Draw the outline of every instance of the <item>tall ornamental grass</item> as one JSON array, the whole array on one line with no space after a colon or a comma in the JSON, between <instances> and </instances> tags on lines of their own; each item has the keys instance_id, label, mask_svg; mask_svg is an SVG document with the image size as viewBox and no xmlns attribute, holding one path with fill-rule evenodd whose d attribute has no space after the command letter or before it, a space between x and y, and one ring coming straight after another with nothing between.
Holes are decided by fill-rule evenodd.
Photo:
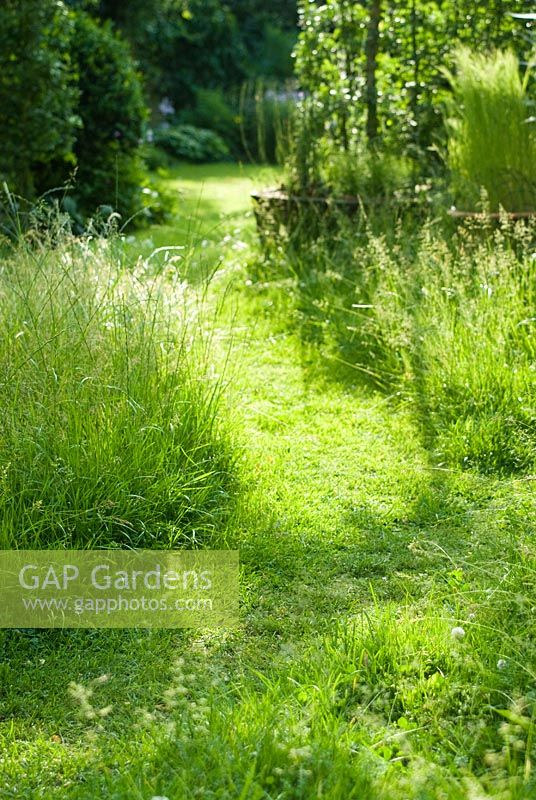
<instances>
[{"instance_id":1,"label":"tall ornamental grass","mask_svg":"<svg viewBox=\"0 0 536 800\"><path fill-rule=\"evenodd\" d=\"M509 211L536 210L536 129L527 106L527 88L530 69L521 78L518 60L512 51L497 51L489 55L479 55L466 47L455 51L455 73L445 72L454 90L449 104L447 125L449 132L448 159L456 202L464 209L475 209L484 188L491 210L497 210L501 206Z\"/></svg>"},{"instance_id":2,"label":"tall ornamental grass","mask_svg":"<svg viewBox=\"0 0 536 800\"><path fill-rule=\"evenodd\" d=\"M113 254L113 246L104 242L64 238L59 242L24 242L0 262L0 547L107 547L124 546L165 547L205 541L224 518L232 482L233 452L219 421L220 382L210 377L206 343L199 334L198 306L174 270L154 276L148 263L140 261L134 269L123 268Z\"/></svg>"}]
</instances>

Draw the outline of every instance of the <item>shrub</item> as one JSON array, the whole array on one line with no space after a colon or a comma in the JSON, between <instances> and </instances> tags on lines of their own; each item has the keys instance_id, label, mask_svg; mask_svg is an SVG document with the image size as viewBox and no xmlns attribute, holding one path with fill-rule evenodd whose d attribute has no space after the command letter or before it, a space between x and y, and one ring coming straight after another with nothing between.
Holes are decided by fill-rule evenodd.
<instances>
[{"instance_id":1,"label":"shrub","mask_svg":"<svg viewBox=\"0 0 536 800\"><path fill-rule=\"evenodd\" d=\"M321 195L346 195L359 197L365 206L395 201L399 202L413 189L412 182L413 171L411 162L406 158L385 148L370 147L362 141L353 141L348 150L334 149L328 138L324 137L317 138L316 153L312 154L305 141L300 141L303 132L293 139L287 151L285 164L286 174L286 184L291 192Z\"/></svg>"},{"instance_id":2,"label":"shrub","mask_svg":"<svg viewBox=\"0 0 536 800\"><path fill-rule=\"evenodd\" d=\"M0 385L0 537L2 547L170 546L204 539L223 521L232 485L233 452L218 420L219 384L207 376L206 340L201 347L198 306L173 269L154 277L145 263L124 269L114 256L115 240L71 240L61 236L55 249L33 234L31 247L23 243L2 264L0 275L0 369L5 378Z\"/></svg>"},{"instance_id":3,"label":"shrub","mask_svg":"<svg viewBox=\"0 0 536 800\"><path fill-rule=\"evenodd\" d=\"M528 71L521 81L517 57L510 51L497 51L490 55L480 55L466 48L461 48L455 54L456 74L447 73L453 88L453 96L449 106L450 117L448 123L450 133L448 153L455 195L460 203L475 207L480 197L481 188L485 189L491 207L495 210L501 205L507 210L518 211L536 208L536 135L533 125L528 121L527 96Z\"/></svg>"},{"instance_id":4,"label":"shrub","mask_svg":"<svg viewBox=\"0 0 536 800\"><path fill-rule=\"evenodd\" d=\"M198 128L207 129L216 133L226 144L235 155L239 155L240 147L240 137L238 111L235 104L229 96L220 89L198 89L195 94L195 103L191 109L183 111L180 115L180 122Z\"/></svg>"},{"instance_id":5,"label":"shrub","mask_svg":"<svg viewBox=\"0 0 536 800\"><path fill-rule=\"evenodd\" d=\"M278 161L281 136L295 103L295 93L289 86L259 79L245 81L241 86L226 92L220 89L197 89L195 97L195 103L192 108L181 111L177 118L180 123L212 130L222 138L234 158L245 158L254 162L274 163Z\"/></svg>"},{"instance_id":6,"label":"shrub","mask_svg":"<svg viewBox=\"0 0 536 800\"><path fill-rule=\"evenodd\" d=\"M292 53L296 38L296 29L283 29L272 22L266 22L260 38L260 45L255 55L255 61L251 65L251 72L258 77L270 76L273 80L284 81L291 77L293 72Z\"/></svg>"},{"instance_id":7,"label":"shrub","mask_svg":"<svg viewBox=\"0 0 536 800\"><path fill-rule=\"evenodd\" d=\"M0 83L0 134L3 145L0 157L0 174L14 190L29 199L66 185L76 172L76 187L67 203L78 223L102 205L111 206L126 215L134 214L144 206L141 190L143 171L138 149L145 113L142 89L127 45L118 38L109 25L100 25L83 11L67 12L63 3L50 0L30 0L22 6L9 0L0 10L0 65L3 77Z\"/></svg>"},{"instance_id":8,"label":"shrub","mask_svg":"<svg viewBox=\"0 0 536 800\"><path fill-rule=\"evenodd\" d=\"M175 158L198 163L223 161L229 159L229 149L223 140L213 131L188 125L178 125L160 129L155 132L154 140L157 145L163 149L171 156Z\"/></svg>"},{"instance_id":9,"label":"shrub","mask_svg":"<svg viewBox=\"0 0 536 800\"><path fill-rule=\"evenodd\" d=\"M352 152L332 154L332 158L326 161L325 171L321 169L321 174L325 175L325 183L343 195L355 195L360 197L364 203L370 202L383 203L400 197L403 190L409 186L411 179L411 165L408 160L384 150L375 151L363 146L357 146Z\"/></svg>"},{"instance_id":10,"label":"shrub","mask_svg":"<svg viewBox=\"0 0 536 800\"><path fill-rule=\"evenodd\" d=\"M73 166L72 148L79 121L76 108L78 93L71 63L70 44L72 20L63 5L55 0L4 0L0 5L0 142L0 180L8 182L12 190L30 199L34 196L41 171L54 161Z\"/></svg>"},{"instance_id":11,"label":"shrub","mask_svg":"<svg viewBox=\"0 0 536 800\"><path fill-rule=\"evenodd\" d=\"M142 208L141 187L143 172L138 150L146 113L141 84L127 45L113 32L109 24L99 25L85 13L77 12L75 19L75 27L72 45L72 56L78 72L80 93L79 112L82 122L82 128L77 137L74 149L78 167L75 195L84 211L91 213L101 204L110 205L122 214L128 216Z\"/></svg>"}]
</instances>

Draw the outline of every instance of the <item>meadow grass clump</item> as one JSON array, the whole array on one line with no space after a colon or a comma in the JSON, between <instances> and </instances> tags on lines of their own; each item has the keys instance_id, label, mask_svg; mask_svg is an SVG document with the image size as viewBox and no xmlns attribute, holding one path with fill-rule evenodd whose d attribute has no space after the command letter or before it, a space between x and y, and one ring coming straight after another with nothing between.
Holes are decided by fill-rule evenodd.
<instances>
[{"instance_id":1,"label":"meadow grass clump","mask_svg":"<svg viewBox=\"0 0 536 800\"><path fill-rule=\"evenodd\" d=\"M521 225L515 230L499 229L489 238L463 230L451 248L428 229L421 236L416 256L406 259L393 252L394 291L378 289L374 302L376 319L386 341L393 335L405 370L401 377L403 392L415 408L424 432L440 462L487 471L520 471L533 469L536 463L536 385L535 306L536 266L531 247L532 232Z\"/></svg>"},{"instance_id":2,"label":"meadow grass clump","mask_svg":"<svg viewBox=\"0 0 536 800\"><path fill-rule=\"evenodd\" d=\"M447 125L449 129L448 160L452 176L454 193L458 202L465 208L473 209L479 200L482 187L485 191L491 208L496 211L501 206L511 212L533 210L536 206L536 137L528 108L527 86L529 74L528 69L523 80L520 76L518 59L512 51L497 51L488 55L480 55L467 48L461 48L455 52L455 73L446 72L453 89L453 95L449 104Z\"/></svg>"},{"instance_id":3,"label":"meadow grass clump","mask_svg":"<svg viewBox=\"0 0 536 800\"><path fill-rule=\"evenodd\" d=\"M346 223L336 236L329 235L285 253L294 278L294 313L302 338L317 355L320 350L329 374L352 384L363 381L412 405L426 443L433 452L436 463L496 472L533 470L536 460L536 346L535 342L536 266L533 249L534 225L512 224L505 218L499 227L483 232L480 223L462 228L453 237L432 223L418 233L401 226L384 235L368 230L356 235Z\"/></svg>"},{"instance_id":4,"label":"meadow grass clump","mask_svg":"<svg viewBox=\"0 0 536 800\"><path fill-rule=\"evenodd\" d=\"M202 338L198 304L173 269L154 274L149 263L141 261L131 269L121 266L112 243L97 239L75 239L65 235L53 245L46 237L19 243L0 264L0 540L3 548L143 546L166 547L204 540L223 521L233 481L233 450L219 420L220 381L210 377L206 342Z\"/></svg>"}]
</instances>

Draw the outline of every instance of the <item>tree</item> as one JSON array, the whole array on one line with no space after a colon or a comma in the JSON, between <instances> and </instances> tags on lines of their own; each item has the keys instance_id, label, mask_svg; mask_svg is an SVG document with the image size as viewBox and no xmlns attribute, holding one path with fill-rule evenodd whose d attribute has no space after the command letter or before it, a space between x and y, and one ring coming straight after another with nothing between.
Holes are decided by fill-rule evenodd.
<instances>
[{"instance_id":1,"label":"tree","mask_svg":"<svg viewBox=\"0 0 536 800\"><path fill-rule=\"evenodd\" d=\"M263 0L128 0L65 0L73 8L86 10L98 19L111 21L129 42L142 71L150 96L157 101L164 97L170 98L177 109L190 106L194 101L197 89L233 89L249 78L260 77L290 78L292 71L291 53L295 42L297 13L296 0L274 0L268 4Z\"/></svg>"},{"instance_id":2,"label":"tree","mask_svg":"<svg viewBox=\"0 0 536 800\"><path fill-rule=\"evenodd\" d=\"M312 101L311 106L322 120L326 136L343 151L351 150L352 138L373 140L380 136L395 148L414 155L426 152L442 128L442 104L448 88L442 69L448 64L453 43L459 42L482 48L516 46L516 39L521 53L528 48L509 12L523 10L524 0L512 0L507 4L491 0L337 0L301 0L299 5L300 31L296 52L296 73L301 86Z\"/></svg>"},{"instance_id":3,"label":"tree","mask_svg":"<svg viewBox=\"0 0 536 800\"><path fill-rule=\"evenodd\" d=\"M376 80L377 60L379 45L379 30L381 15L381 0L372 0L369 19L365 49L366 53L366 96L367 114L366 129L369 142L374 141L378 135L379 122L378 124L377 103L378 97Z\"/></svg>"}]
</instances>

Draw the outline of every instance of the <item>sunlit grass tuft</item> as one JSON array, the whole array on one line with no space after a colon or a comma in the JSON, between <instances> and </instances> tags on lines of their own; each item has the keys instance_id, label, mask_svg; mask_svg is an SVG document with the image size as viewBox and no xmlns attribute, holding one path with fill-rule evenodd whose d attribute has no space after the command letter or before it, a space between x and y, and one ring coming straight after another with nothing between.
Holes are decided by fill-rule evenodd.
<instances>
[{"instance_id":1,"label":"sunlit grass tuft","mask_svg":"<svg viewBox=\"0 0 536 800\"><path fill-rule=\"evenodd\" d=\"M178 277L174 267L153 275L151 264L140 260L134 268L120 267L109 242L65 238L51 248L50 242L21 243L2 264L0 275L0 394L0 541L2 547L170 546L204 540L223 521L232 484L233 451L218 415L221 381L211 376L199 302Z\"/></svg>"}]
</instances>

